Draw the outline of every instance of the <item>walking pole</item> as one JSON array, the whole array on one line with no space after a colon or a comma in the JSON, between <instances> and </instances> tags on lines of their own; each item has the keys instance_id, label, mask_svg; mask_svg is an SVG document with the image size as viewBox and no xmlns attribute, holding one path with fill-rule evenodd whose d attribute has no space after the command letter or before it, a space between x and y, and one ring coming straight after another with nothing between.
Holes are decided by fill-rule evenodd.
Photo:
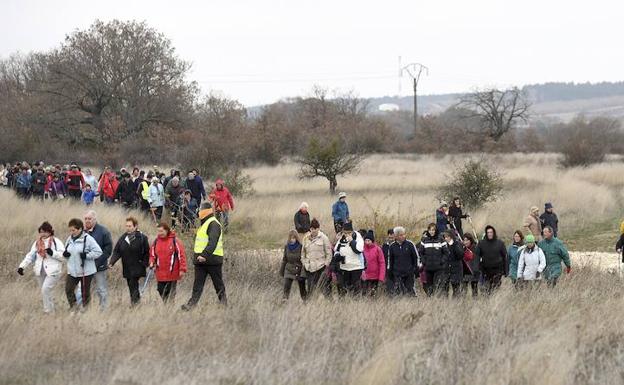
<instances>
[{"instance_id":1,"label":"walking pole","mask_svg":"<svg viewBox=\"0 0 624 385\"><path fill-rule=\"evenodd\" d=\"M140 290L140 295L143 296L143 294L145 291L149 282L151 275L153 275L153 268L149 268L148 271L143 287Z\"/></svg>"},{"instance_id":2,"label":"walking pole","mask_svg":"<svg viewBox=\"0 0 624 385\"><path fill-rule=\"evenodd\" d=\"M472 218L471 216L468 216L468 219L472 229L475 240L479 241L478 240L478 236L473 223Z\"/></svg>"}]
</instances>

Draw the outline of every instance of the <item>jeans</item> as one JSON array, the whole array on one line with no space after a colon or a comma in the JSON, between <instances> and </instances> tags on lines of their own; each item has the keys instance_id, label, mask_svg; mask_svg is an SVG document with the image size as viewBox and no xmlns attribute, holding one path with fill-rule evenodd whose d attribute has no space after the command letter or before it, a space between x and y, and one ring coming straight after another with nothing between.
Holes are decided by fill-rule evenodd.
<instances>
[{"instance_id":1,"label":"jeans","mask_svg":"<svg viewBox=\"0 0 624 385\"><path fill-rule=\"evenodd\" d=\"M39 276L37 277L41 288L43 303L44 313L50 313L54 312L54 302L52 292L54 288L60 279L60 275L52 276L46 275L45 271L42 266L42 268Z\"/></svg>"},{"instance_id":2,"label":"jeans","mask_svg":"<svg viewBox=\"0 0 624 385\"><path fill-rule=\"evenodd\" d=\"M161 281L163 282L158 282L157 286L157 290L160 295L162 299L165 303L175 298L177 283L177 281Z\"/></svg>"},{"instance_id":3,"label":"jeans","mask_svg":"<svg viewBox=\"0 0 624 385\"><path fill-rule=\"evenodd\" d=\"M225 287L222 276L222 264L217 265L195 265L194 282L193 284L192 295L187 304L190 307L195 306L201 297L207 277L210 276L216 293L221 304L227 304L227 299L225 289Z\"/></svg>"},{"instance_id":4,"label":"jeans","mask_svg":"<svg viewBox=\"0 0 624 385\"><path fill-rule=\"evenodd\" d=\"M83 277L74 277L70 275L67 275L65 289L66 296L71 309L75 309L77 305L75 290L78 284L84 281L84 285L82 298L82 302L83 308L89 305L91 296L90 294L91 282L94 276L95 275L91 275Z\"/></svg>"},{"instance_id":5,"label":"jeans","mask_svg":"<svg viewBox=\"0 0 624 385\"><path fill-rule=\"evenodd\" d=\"M299 287L300 294L303 301L304 300L305 301L307 297L306 287L306 283L305 278L299 278L296 280ZM291 288L294 280L289 278L285 278L284 283L283 295L283 299L288 299L290 294Z\"/></svg>"},{"instance_id":6,"label":"jeans","mask_svg":"<svg viewBox=\"0 0 624 385\"><path fill-rule=\"evenodd\" d=\"M223 227L224 231L226 230L229 224L229 212L227 211L220 211L222 212L218 212L217 218L218 216L219 220Z\"/></svg>"}]
</instances>

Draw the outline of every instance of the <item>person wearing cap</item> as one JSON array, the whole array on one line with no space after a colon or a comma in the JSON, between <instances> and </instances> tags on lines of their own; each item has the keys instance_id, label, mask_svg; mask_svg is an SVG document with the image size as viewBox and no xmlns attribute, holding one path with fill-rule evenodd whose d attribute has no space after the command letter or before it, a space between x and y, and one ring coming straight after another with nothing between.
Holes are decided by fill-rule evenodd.
<instances>
[{"instance_id":1,"label":"person wearing cap","mask_svg":"<svg viewBox=\"0 0 624 385\"><path fill-rule=\"evenodd\" d=\"M546 267L546 260L544 252L536 245L535 238L531 233L525 237L525 245L519 253L516 275L519 281L534 281L542 278L540 276Z\"/></svg>"},{"instance_id":2,"label":"person wearing cap","mask_svg":"<svg viewBox=\"0 0 624 385\"><path fill-rule=\"evenodd\" d=\"M225 232L226 232L229 225L229 213L234 210L234 199L228 188L226 187L223 179L219 178L215 182L215 186L210 193L209 198L213 203L215 210L216 216L222 224Z\"/></svg>"},{"instance_id":3,"label":"person wearing cap","mask_svg":"<svg viewBox=\"0 0 624 385\"><path fill-rule=\"evenodd\" d=\"M337 234L341 231L343 225L350 222L350 216L348 204L346 202L347 193L341 191L338 196L338 201L335 202L332 207L332 215L334 223L334 227Z\"/></svg>"},{"instance_id":4,"label":"person wearing cap","mask_svg":"<svg viewBox=\"0 0 624 385\"><path fill-rule=\"evenodd\" d=\"M365 268L365 260L363 254L364 246L364 242L360 233L353 230L352 222L346 222L342 227L342 231L338 234L339 239L334 248L334 255L331 263L332 271L336 273L338 281L338 292L340 296L344 296L348 293L354 294L359 294L361 290L361 279L362 273Z\"/></svg>"},{"instance_id":5,"label":"person wearing cap","mask_svg":"<svg viewBox=\"0 0 624 385\"><path fill-rule=\"evenodd\" d=\"M561 263L563 262L566 267L566 272L568 275L571 271L571 263L568 251L562 241L554 237L554 230L549 226L544 227L544 239L538 242L538 245L544 253L546 261L546 267L544 271L544 276L550 286L554 287L562 273Z\"/></svg>"},{"instance_id":6,"label":"person wearing cap","mask_svg":"<svg viewBox=\"0 0 624 385\"><path fill-rule=\"evenodd\" d=\"M385 282L386 264L384 254L380 246L375 241L374 231L369 229L364 237L364 248L363 252L366 263L366 267L361 278L364 282L364 294L371 296L375 296L378 290L378 286Z\"/></svg>"},{"instance_id":7,"label":"person wearing cap","mask_svg":"<svg viewBox=\"0 0 624 385\"><path fill-rule=\"evenodd\" d=\"M67 187L68 192L68 196L78 200L82 199L82 191L86 183L83 175L78 168L76 164L71 164L70 169L67 173L65 179L65 183Z\"/></svg>"},{"instance_id":8,"label":"person wearing cap","mask_svg":"<svg viewBox=\"0 0 624 385\"><path fill-rule=\"evenodd\" d=\"M552 203L545 203L545 209L544 213L540 217L540 221L543 229L544 228L549 225L553 229L554 237L558 237L558 219L557 215L554 211L554 207L553 207Z\"/></svg>"},{"instance_id":9,"label":"person wearing cap","mask_svg":"<svg viewBox=\"0 0 624 385\"><path fill-rule=\"evenodd\" d=\"M533 234L537 242L542 239L542 227L541 222L539 216L539 208L535 206L531 207L528 215L525 219L523 225L523 230L526 235Z\"/></svg>"},{"instance_id":10,"label":"person wearing cap","mask_svg":"<svg viewBox=\"0 0 624 385\"><path fill-rule=\"evenodd\" d=\"M157 223L159 223L162 217L165 200L164 189L158 177L152 177L151 182L149 189L148 201L150 205L150 209L154 216Z\"/></svg>"},{"instance_id":11,"label":"person wearing cap","mask_svg":"<svg viewBox=\"0 0 624 385\"><path fill-rule=\"evenodd\" d=\"M226 306L227 302L226 291L222 274L222 268L224 257L222 226L215 217L213 208L210 202L204 202L201 206L199 213L201 225L196 234L194 249L194 256L193 261L195 266L194 273L194 281L191 297L186 304L182 306L182 310L188 311L192 309L198 302L201 297L207 277L210 276L220 303Z\"/></svg>"},{"instance_id":12,"label":"person wearing cap","mask_svg":"<svg viewBox=\"0 0 624 385\"><path fill-rule=\"evenodd\" d=\"M442 202L438 210L436 210L436 225L438 234L442 234L448 229L450 224L448 214L449 216L449 208L447 202Z\"/></svg>"},{"instance_id":13,"label":"person wearing cap","mask_svg":"<svg viewBox=\"0 0 624 385\"><path fill-rule=\"evenodd\" d=\"M310 215L308 211L309 206L306 202L302 202L300 206L298 211L294 214L294 223L296 231L299 233L300 237L302 237L310 231Z\"/></svg>"}]
</instances>

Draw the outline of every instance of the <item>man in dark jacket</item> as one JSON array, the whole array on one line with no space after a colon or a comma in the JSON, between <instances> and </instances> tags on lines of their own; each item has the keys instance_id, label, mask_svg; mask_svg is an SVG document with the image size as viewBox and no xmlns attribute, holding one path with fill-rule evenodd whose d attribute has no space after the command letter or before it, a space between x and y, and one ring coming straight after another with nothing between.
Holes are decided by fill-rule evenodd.
<instances>
[{"instance_id":1,"label":"man in dark jacket","mask_svg":"<svg viewBox=\"0 0 624 385\"><path fill-rule=\"evenodd\" d=\"M554 237L558 237L558 218L556 213L554 213L554 209L552 203L545 203L545 212L540 216L540 220L542 225L542 229L548 226L552 228L554 233Z\"/></svg>"},{"instance_id":2,"label":"man in dark jacket","mask_svg":"<svg viewBox=\"0 0 624 385\"><path fill-rule=\"evenodd\" d=\"M475 252L475 257L479 259L482 273L484 277L486 293L491 294L493 290L500 287L502 277L507 274L507 268L508 268L506 247L503 241L498 239L495 228L489 225L485 228L486 237L478 243Z\"/></svg>"},{"instance_id":3,"label":"man in dark jacket","mask_svg":"<svg viewBox=\"0 0 624 385\"><path fill-rule=\"evenodd\" d=\"M389 269L389 252L390 246L395 240L394 229L387 229L387 237L385 241L382 246L382 251L384 255L387 273ZM394 281L390 275L392 274L386 274L386 293L391 296L394 290Z\"/></svg>"},{"instance_id":4,"label":"man in dark jacket","mask_svg":"<svg viewBox=\"0 0 624 385\"><path fill-rule=\"evenodd\" d=\"M310 230L310 215L308 211L309 206L306 202L302 202L299 209L296 213L294 217L294 222L296 231L301 235L307 234Z\"/></svg>"},{"instance_id":5,"label":"man in dark jacket","mask_svg":"<svg viewBox=\"0 0 624 385\"><path fill-rule=\"evenodd\" d=\"M210 202L203 202L200 208L199 215L201 223L196 235L194 247L194 258L195 272L192 295L187 304L182 306L182 310L188 311L192 309L198 302L202 294L206 279L209 274L212 281L220 303L226 306L227 302L226 293L222 275L222 267L224 256L222 233L222 226L214 216L214 211Z\"/></svg>"},{"instance_id":6,"label":"man in dark jacket","mask_svg":"<svg viewBox=\"0 0 624 385\"><path fill-rule=\"evenodd\" d=\"M414 288L415 278L415 274L418 268L419 260L417 251L415 245L410 241L406 239L406 230L402 227L396 227L394 230L395 241L389 246L388 255L388 272L394 283L393 290L393 294L408 296L416 296Z\"/></svg>"},{"instance_id":7,"label":"man in dark jacket","mask_svg":"<svg viewBox=\"0 0 624 385\"><path fill-rule=\"evenodd\" d=\"M102 250L101 256L95 260L97 271L95 275L96 291L98 296L101 309L104 310L108 307L108 289L107 278L108 260L111 255L113 248L113 246L111 234L107 228L97 222L97 216L95 211L91 210L85 213L84 218L84 228L85 232L93 237Z\"/></svg>"},{"instance_id":8,"label":"man in dark jacket","mask_svg":"<svg viewBox=\"0 0 624 385\"><path fill-rule=\"evenodd\" d=\"M128 173L124 173L122 176L122 180L118 187L116 195L116 199L121 203L124 208L129 209L133 208L137 197L136 193L136 189L134 188L134 184L131 179L131 175Z\"/></svg>"},{"instance_id":9,"label":"man in dark jacket","mask_svg":"<svg viewBox=\"0 0 624 385\"><path fill-rule=\"evenodd\" d=\"M203 181L198 175L196 170L191 170L188 175L187 179L184 180L183 187L191 191L192 197L197 201L198 205L201 205L202 199L206 199L206 193Z\"/></svg>"},{"instance_id":10,"label":"man in dark jacket","mask_svg":"<svg viewBox=\"0 0 624 385\"><path fill-rule=\"evenodd\" d=\"M427 232L424 232L418 248L422 259L426 276L426 281L424 284L424 289L428 296L432 296L436 292L444 293L444 289L448 287L449 276L448 249L447 245L442 238L435 223L430 223L427 228ZM448 288L445 292L448 293Z\"/></svg>"},{"instance_id":11,"label":"man in dark jacket","mask_svg":"<svg viewBox=\"0 0 624 385\"><path fill-rule=\"evenodd\" d=\"M138 230L138 222L135 218L131 217L126 220L126 233L121 236L115 245L109 266L112 268L116 262L120 259L122 260L123 276L127 281L132 306L139 304L141 296L139 285L139 279L146 276L146 269L149 264L150 252L150 247L147 236L142 233Z\"/></svg>"},{"instance_id":12,"label":"man in dark jacket","mask_svg":"<svg viewBox=\"0 0 624 385\"><path fill-rule=\"evenodd\" d=\"M462 219L468 218L469 215L463 213L463 206L460 197L455 197L449 209L448 218L452 229L456 231L460 237L463 233Z\"/></svg>"},{"instance_id":13,"label":"man in dark jacket","mask_svg":"<svg viewBox=\"0 0 624 385\"><path fill-rule=\"evenodd\" d=\"M464 248L460 239L456 235L454 231L446 230L443 236L448 248L449 254L448 262L449 266L449 281L453 291L453 297L459 297L461 284L463 277L463 268ZM448 284L443 291L443 294L447 294L449 289Z\"/></svg>"},{"instance_id":14,"label":"man in dark jacket","mask_svg":"<svg viewBox=\"0 0 624 385\"><path fill-rule=\"evenodd\" d=\"M45 187L47 183L47 178L41 165L36 171L32 176L32 195L36 198L43 199L45 194Z\"/></svg>"}]
</instances>

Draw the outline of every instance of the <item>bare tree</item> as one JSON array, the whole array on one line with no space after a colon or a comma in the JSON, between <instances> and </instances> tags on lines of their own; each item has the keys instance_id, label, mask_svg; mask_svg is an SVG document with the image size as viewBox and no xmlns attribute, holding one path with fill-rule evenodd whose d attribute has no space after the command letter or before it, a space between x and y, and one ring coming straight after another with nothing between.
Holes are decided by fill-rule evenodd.
<instances>
[{"instance_id":1,"label":"bare tree","mask_svg":"<svg viewBox=\"0 0 624 385\"><path fill-rule=\"evenodd\" d=\"M461 98L457 106L469 111L465 118L479 118L481 122L481 126L478 132L484 134L497 141L506 133L513 129L518 120L526 121L528 120L530 104L522 91L516 87L505 90L501 90L493 88L468 94Z\"/></svg>"},{"instance_id":2,"label":"bare tree","mask_svg":"<svg viewBox=\"0 0 624 385\"><path fill-rule=\"evenodd\" d=\"M337 180L338 176L356 172L359 168L360 163L363 159L363 155L355 153L350 154L342 150L338 140L334 140L323 146L317 138L312 138L304 155L298 161L301 165L299 176L301 178L309 178L322 177L328 180L330 193L334 194L338 185Z\"/></svg>"}]
</instances>

